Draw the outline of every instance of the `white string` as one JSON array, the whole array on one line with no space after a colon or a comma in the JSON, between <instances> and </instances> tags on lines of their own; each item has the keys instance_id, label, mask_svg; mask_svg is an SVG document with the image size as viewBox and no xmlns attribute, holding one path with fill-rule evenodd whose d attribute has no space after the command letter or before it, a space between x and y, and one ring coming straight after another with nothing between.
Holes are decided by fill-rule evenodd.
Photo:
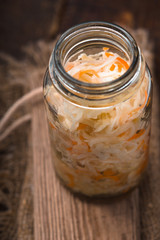
<instances>
[{"instance_id":1,"label":"white string","mask_svg":"<svg viewBox=\"0 0 160 240\"><path fill-rule=\"evenodd\" d=\"M7 111L2 119L1 118L0 125L0 132L2 131L4 127L10 119L12 115L13 115L15 111L23 105L27 103L35 97L35 96L40 95L41 95L43 90L42 91L42 87L39 87L35 89L26 94L15 102Z\"/></svg>"},{"instance_id":2,"label":"white string","mask_svg":"<svg viewBox=\"0 0 160 240\"><path fill-rule=\"evenodd\" d=\"M24 123L30 121L32 117L31 118L31 114L26 114L26 115L16 120L8 127L7 128L0 136L0 141L2 141L18 127Z\"/></svg>"}]
</instances>

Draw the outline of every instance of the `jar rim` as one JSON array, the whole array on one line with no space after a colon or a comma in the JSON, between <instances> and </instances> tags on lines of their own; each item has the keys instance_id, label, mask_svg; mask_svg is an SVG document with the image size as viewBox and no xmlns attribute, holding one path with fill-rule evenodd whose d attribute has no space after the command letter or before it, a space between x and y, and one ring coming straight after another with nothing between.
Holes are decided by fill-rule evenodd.
<instances>
[{"instance_id":1,"label":"jar rim","mask_svg":"<svg viewBox=\"0 0 160 240\"><path fill-rule=\"evenodd\" d=\"M66 85L66 81L70 89L74 88L75 89L82 93L87 93L92 95L97 94L97 88L100 94L101 94L119 91L126 88L128 86L133 82L133 78L139 67L140 70L140 50L135 40L130 33L121 27L115 24L110 23L106 22L96 21L93 22L88 22L82 23L72 27L63 33L57 42L53 51L50 58L49 65L49 73L53 83L57 77L58 81L61 81L61 85ZM129 44L132 55L132 61L127 71L122 75L118 78L106 82L98 83L90 83L84 82L74 78L66 72L64 68L61 60L61 56L67 43L72 41L73 37L78 36L78 34L85 34L86 31L94 31L98 34L100 29L106 31L116 34ZM64 84L64 79L67 79ZM107 34L106 37L107 40Z\"/></svg>"}]
</instances>

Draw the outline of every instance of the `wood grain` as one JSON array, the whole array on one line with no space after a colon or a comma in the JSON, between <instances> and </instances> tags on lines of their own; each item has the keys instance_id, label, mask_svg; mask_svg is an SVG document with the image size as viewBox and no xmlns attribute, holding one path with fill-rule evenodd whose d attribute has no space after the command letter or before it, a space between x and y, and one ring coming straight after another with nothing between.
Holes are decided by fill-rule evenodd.
<instances>
[{"instance_id":1,"label":"wood grain","mask_svg":"<svg viewBox=\"0 0 160 240\"><path fill-rule=\"evenodd\" d=\"M43 105L33 107L32 133L33 131L33 152L34 174L34 220L35 240L47 240L51 239L58 240L95 240L99 239L104 240L139 240L140 235L139 226L139 211L138 207L139 205L138 188L126 195L118 198L108 199L92 199L72 194L70 191L61 185L59 180L56 176L53 168L51 154L47 121Z\"/></svg>"},{"instance_id":2,"label":"wood grain","mask_svg":"<svg viewBox=\"0 0 160 240\"><path fill-rule=\"evenodd\" d=\"M139 192L138 188L127 194L120 197L109 199L93 199L73 194L61 184L54 171L53 166L54 157L51 157L51 150L48 129L47 120L44 109L44 105L40 104L33 107L33 118L32 122L33 146L34 178L34 235L35 240L82 240L95 240L99 239L104 240L140 240L140 236L141 232L140 225ZM33 87L37 86L39 82L33 82Z\"/></svg>"},{"instance_id":3,"label":"wood grain","mask_svg":"<svg viewBox=\"0 0 160 240\"><path fill-rule=\"evenodd\" d=\"M140 240L140 236L142 232L140 228L139 190L137 189L123 196L110 199L92 199L73 194L64 187L56 176L53 167L54 156L52 160L47 121L43 104L33 107L32 133L33 137L33 152L34 174L34 231L35 240L49 239L62 240L77 240L81 239L88 240L95 240L99 239L106 240ZM155 108L157 107L158 100L155 102L153 119L157 119ZM141 226L146 227L145 223L150 223L150 221L141 219ZM37 86L39 83L39 78L32 83L33 87ZM146 55L146 50L145 52L146 58L152 60L152 55L150 54ZM158 127L158 121L154 127L154 133L157 134L155 129ZM157 154L153 159L154 163L156 160ZM143 194L145 197L145 188L143 188ZM145 36L145 31L140 33ZM154 96L157 98L158 91ZM144 45L144 50L148 47ZM151 192L151 187L147 191ZM153 218L156 215L155 212Z\"/></svg>"}]
</instances>

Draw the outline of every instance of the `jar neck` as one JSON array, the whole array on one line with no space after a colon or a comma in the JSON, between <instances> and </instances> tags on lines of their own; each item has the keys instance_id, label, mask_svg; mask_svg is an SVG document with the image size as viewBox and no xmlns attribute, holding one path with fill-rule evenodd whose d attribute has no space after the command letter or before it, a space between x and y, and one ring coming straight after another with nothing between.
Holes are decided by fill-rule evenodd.
<instances>
[{"instance_id":1,"label":"jar neck","mask_svg":"<svg viewBox=\"0 0 160 240\"><path fill-rule=\"evenodd\" d=\"M95 106L95 103L102 105L110 102L115 97L120 95L125 92L129 89L135 89L140 81L143 77L145 70L145 64L142 57L140 50L132 36L126 31L122 28L116 25L108 23L102 22L90 22L75 26L64 33L58 41L52 54L50 59L49 66L49 74L52 81L56 89L63 95L67 98L78 103L82 104L82 100L84 105ZM83 49L93 49L100 46L105 46L107 45L111 46L121 53L128 57L130 64L129 68L123 75L116 79L101 83L88 83L80 81L74 78L65 71L64 66L68 59L79 52ZM125 95L125 99L129 96Z\"/></svg>"}]
</instances>

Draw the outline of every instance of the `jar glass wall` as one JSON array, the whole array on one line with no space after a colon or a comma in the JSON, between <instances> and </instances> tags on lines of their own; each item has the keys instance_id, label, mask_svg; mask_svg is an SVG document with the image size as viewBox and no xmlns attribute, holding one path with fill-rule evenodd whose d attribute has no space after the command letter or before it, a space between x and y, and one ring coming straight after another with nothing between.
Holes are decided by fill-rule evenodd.
<instances>
[{"instance_id":1,"label":"jar glass wall","mask_svg":"<svg viewBox=\"0 0 160 240\"><path fill-rule=\"evenodd\" d=\"M151 108L151 79L150 74L140 50L132 36L123 29L115 25L101 22L92 22L79 25L69 30L61 36L50 58L49 67L46 72L44 80L44 96L46 105L53 156L53 161L56 172L66 186L73 190L90 196L99 195L113 195L125 192L138 184L147 166L148 160ZM100 83L90 83L78 80L69 75L65 70L65 64L69 61L75 61L81 52L90 56L98 53L105 47L130 63L129 69L116 79L110 79L109 81Z\"/></svg>"}]
</instances>

